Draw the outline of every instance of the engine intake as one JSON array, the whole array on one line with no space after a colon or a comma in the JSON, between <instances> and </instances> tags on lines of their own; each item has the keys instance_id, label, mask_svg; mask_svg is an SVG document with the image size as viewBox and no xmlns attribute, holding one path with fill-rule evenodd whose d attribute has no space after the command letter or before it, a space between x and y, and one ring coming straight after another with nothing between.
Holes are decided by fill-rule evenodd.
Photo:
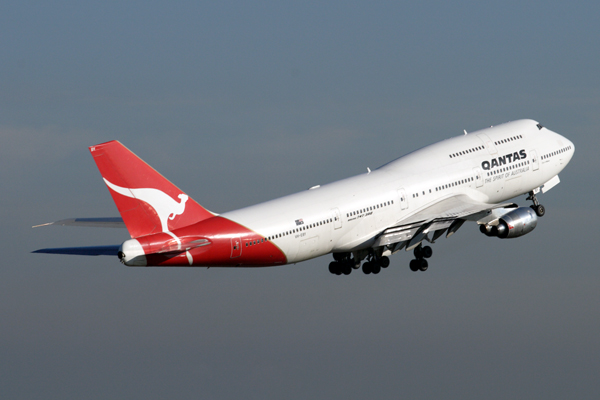
<instances>
[{"instance_id":1,"label":"engine intake","mask_svg":"<svg viewBox=\"0 0 600 400\"><path fill-rule=\"evenodd\" d=\"M497 225L480 225L480 231L488 236L498 237L503 239L508 238L514 238L522 236L532 231L537 225L537 216L534 210L528 207L520 207L506 214L500 218Z\"/></svg>"}]
</instances>

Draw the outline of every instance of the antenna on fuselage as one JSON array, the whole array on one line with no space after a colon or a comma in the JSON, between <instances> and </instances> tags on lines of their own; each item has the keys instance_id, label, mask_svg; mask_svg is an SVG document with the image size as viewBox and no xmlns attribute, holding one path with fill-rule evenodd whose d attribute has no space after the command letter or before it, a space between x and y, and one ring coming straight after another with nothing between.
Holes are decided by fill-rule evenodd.
<instances>
[{"instance_id":1,"label":"antenna on fuselage","mask_svg":"<svg viewBox=\"0 0 600 400\"><path fill-rule=\"evenodd\" d=\"M465 128L464 133L464 135L467 135L467 132Z\"/></svg>"}]
</instances>

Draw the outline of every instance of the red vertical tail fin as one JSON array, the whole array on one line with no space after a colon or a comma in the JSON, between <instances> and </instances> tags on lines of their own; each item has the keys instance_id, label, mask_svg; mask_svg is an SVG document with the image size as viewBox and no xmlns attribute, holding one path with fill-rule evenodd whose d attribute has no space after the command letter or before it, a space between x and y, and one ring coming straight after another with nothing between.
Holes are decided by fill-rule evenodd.
<instances>
[{"instance_id":1,"label":"red vertical tail fin","mask_svg":"<svg viewBox=\"0 0 600 400\"><path fill-rule=\"evenodd\" d=\"M160 232L168 232L195 223L215 215L201 206L137 156L118 141L112 141L90 147L89 149L121 215L132 238Z\"/></svg>"}]
</instances>

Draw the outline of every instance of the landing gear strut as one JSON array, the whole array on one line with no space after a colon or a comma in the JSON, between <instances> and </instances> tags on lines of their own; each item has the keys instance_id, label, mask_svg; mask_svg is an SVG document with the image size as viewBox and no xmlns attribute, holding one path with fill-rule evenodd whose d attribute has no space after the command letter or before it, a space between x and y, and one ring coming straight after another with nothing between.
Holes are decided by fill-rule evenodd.
<instances>
[{"instance_id":1,"label":"landing gear strut","mask_svg":"<svg viewBox=\"0 0 600 400\"><path fill-rule=\"evenodd\" d=\"M530 191L532 192L529 192L529 197L526 198L526 200L532 200L533 204L534 205L530 206L536 213L537 216L540 217L544 216L545 212L545 207L539 203L539 202L536 197L536 195L534 191Z\"/></svg>"},{"instance_id":2,"label":"landing gear strut","mask_svg":"<svg viewBox=\"0 0 600 400\"><path fill-rule=\"evenodd\" d=\"M431 257L433 253L431 247L427 246L423 247L420 243L414 250L415 259L411 260L410 264L410 268L412 272L421 271L426 271L428 268L428 263L426 259Z\"/></svg>"}]
</instances>

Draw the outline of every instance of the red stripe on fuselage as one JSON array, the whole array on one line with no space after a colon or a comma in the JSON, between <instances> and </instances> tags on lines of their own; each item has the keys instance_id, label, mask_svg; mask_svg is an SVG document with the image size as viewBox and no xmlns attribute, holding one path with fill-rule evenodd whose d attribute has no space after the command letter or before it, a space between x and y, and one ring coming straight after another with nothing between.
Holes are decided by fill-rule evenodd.
<instances>
[{"instance_id":1,"label":"red stripe on fuselage","mask_svg":"<svg viewBox=\"0 0 600 400\"><path fill-rule=\"evenodd\" d=\"M142 246L145 252L148 266L228 266L251 267L283 265L287 263L287 258L280 248L257 233L235 222L219 216L215 216L186 227L178 229L172 232L182 243L182 248L180 252L172 251L160 253L166 249L172 248L177 241L169 233L160 233L136 238Z\"/></svg>"}]
</instances>

